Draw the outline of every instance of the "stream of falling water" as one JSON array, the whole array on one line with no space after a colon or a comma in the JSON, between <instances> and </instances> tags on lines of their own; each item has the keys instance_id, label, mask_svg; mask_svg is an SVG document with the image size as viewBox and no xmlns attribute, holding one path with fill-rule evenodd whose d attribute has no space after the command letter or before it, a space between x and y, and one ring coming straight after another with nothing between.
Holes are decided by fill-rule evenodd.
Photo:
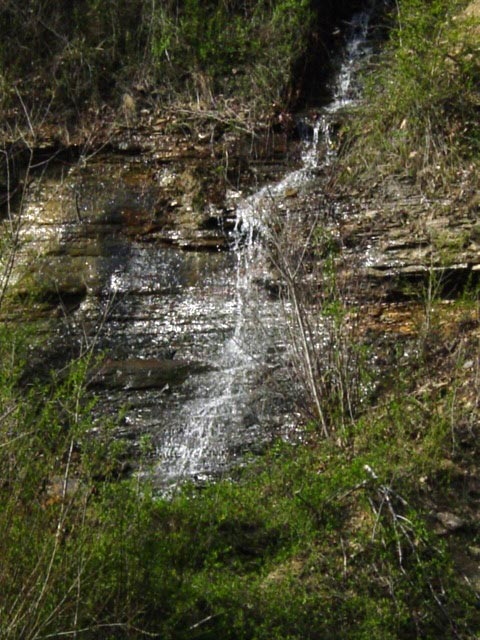
<instances>
[{"instance_id":1,"label":"stream of falling water","mask_svg":"<svg viewBox=\"0 0 480 640\"><path fill-rule=\"evenodd\" d=\"M292 405L288 382L282 374L286 359L285 328L279 302L257 283L267 281L270 275L262 239L267 233L272 211L285 206L285 193L303 188L312 181L319 164L329 165L335 154L332 130L338 112L358 97L354 79L360 60L369 53L367 37L371 10L354 15L350 24L350 33L332 93L332 100L308 125L310 136L304 143L301 168L287 174L278 183L265 186L256 193L244 199L237 197L235 239L233 249L236 261L234 294L230 302L232 313L232 331L217 351L212 369L195 377L188 397L174 413L164 415L165 425L160 438L156 442L158 459L154 472L161 485L171 487L188 478L200 480L226 470L246 452L260 446L272 435L266 425L286 427L291 419Z\"/></svg>"}]
</instances>

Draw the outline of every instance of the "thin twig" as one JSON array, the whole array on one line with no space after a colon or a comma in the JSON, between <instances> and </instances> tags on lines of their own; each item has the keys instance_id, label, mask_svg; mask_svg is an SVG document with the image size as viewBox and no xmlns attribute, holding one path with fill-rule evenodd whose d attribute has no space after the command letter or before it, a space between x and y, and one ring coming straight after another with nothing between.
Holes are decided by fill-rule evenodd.
<instances>
[{"instance_id":1,"label":"thin twig","mask_svg":"<svg viewBox=\"0 0 480 640\"><path fill-rule=\"evenodd\" d=\"M119 628L134 631L149 638L161 638L160 634L147 631L126 623L107 623L103 624L98 624L76 630L72 630L54 633L41 636L37 636L36 640L46 640L52 638L73 636L76 634L94 632L103 629L112 629Z\"/></svg>"}]
</instances>

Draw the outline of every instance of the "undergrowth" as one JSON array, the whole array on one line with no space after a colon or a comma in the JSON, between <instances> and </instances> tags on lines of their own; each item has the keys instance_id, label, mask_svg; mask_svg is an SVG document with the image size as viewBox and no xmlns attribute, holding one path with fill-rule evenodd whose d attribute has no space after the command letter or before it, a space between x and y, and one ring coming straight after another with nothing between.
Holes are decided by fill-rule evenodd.
<instances>
[{"instance_id":1,"label":"undergrowth","mask_svg":"<svg viewBox=\"0 0 480 640\"><path fill-rule=\"evenodd\" d=\"M3 327L1 337L0 459L2 468L0 526L0 636L7 639L71 637L86 638L229 638L236 639L415 638L476 638L480 623L475 593L457 574L446 539L435 533L435 517L426 495L454 495L455 466L462 457L465 419L470 413L461 396L464 361L459 354L445 395L429 383L429 361L404 363L401 375L395 375L382 400L351 422L340 446L333 438L326 441L307 429L304 444L292 445L279 442L260 460L254 460L235 477L203 487L187 486L169 499L154 495L147 485L120 475L123 450L106 424L94 431L91 417L94 401L86 390L89 367L88 358L80 360L49 382L35 382L23 374L28 355L24 337ZM471 530L473 545L479 531Z\"/></svg>"},{"instance_id":2,"label":"undergrowth","mask_svg":"<svg viewBox=\"0 0 480 640\"><path fill-rule=\"evenodd\" d=\"M477 164L480 145L478 122L480 103L480 58L478 49L480 16L477 11L465 9L470 3L465 0L434 0L427 2L420 0L398 0L389 16L393 23L387 44L370 65L370 72L365 79L365 94L361 104L353 114L345 129L346 135L344 165L350 174L370 179L373 173L379 178L394 174L434 189L446 186L473 162Z\"/></svg>"},{"instance_id":3,"label":"undergrowth","mask_svg":"<svg viewBox=\"0 0 480 640\"><path fill-rule=\"evenodd\" d=\"M99 111L107 102L119 108L123 104L131 111L138 101L142 107L152 108L154 104L184 103L190 101L215 109L227 98L256 114L276 101L285 102L294 80L292 74L293 68L306 49L314 15L313 3L309 0L283 0L251 2L213 0L206 2L195 0L152 2L145 0L120 0L48 3L35 0L24 4L9 0L0 6L0 28L4 36L0 46L0 105L4 119L14 123L22 113L22 102L36 126L52 120L65 126L84 117L102 116Z\"/></svg>"}]
</instances>

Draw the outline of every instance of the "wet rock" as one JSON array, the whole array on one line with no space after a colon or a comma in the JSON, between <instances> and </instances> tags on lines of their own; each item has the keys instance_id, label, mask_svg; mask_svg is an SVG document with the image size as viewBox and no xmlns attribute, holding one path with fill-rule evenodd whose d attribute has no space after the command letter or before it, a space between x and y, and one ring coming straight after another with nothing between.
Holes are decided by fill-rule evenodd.
<instances>
[{"instance_id":1,"label":"wet rock","mask_svg":"<svg viewBox=\"0 0 480 640\"><path fill-rule=\"evenodd\" d=\"M135 390L155 388L162 388L182 384L190 374L207 369L202 364L167 358L155 359L148 359L132 358L124 360L106 360L93 378L91 385L104 388L115 389L121 388Z\"/></svg>"},{"instance_id":2,"label":"wet rock","mask_svg":"<svg viewBox=\"0 0 480 640\"><path fill-rule=\"evenodd\" d=\"M226 237L214 235L201 235L199 234L192 237L187 236L178 238L175 244L181 248L188 251L208 251L206 252L226 250L229 248L228 242Z\"/></svg>"},{"instance_id":3,"label":"wet rock","mask_svg":"<svg viewBox=\"0 0 480 640\"><path fill-rule=\"evenodd\" d=\"M76 274L66 271L60 277L55 279L47 278L43 279L41 274L37 273L23 281L13 288L12 299L14 301L39 304L54 307L61 305L65 310L72 311L78 307L87 295L87 286L84 280Z\"/></svg>"}]
</instances>

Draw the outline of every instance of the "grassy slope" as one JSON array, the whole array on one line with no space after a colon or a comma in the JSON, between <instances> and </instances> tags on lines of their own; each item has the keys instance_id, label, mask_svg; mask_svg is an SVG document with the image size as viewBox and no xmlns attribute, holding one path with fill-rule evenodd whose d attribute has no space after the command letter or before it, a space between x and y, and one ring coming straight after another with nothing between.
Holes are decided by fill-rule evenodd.
<instances>
[{"instance_id":1,"label":"grassy slope","mask_svg":"<svg viewBox=\"0 0 480 640\"><path fill-rule=\"evenodd\" d=\"M118 0L48 3L36 0L24 5L9 0L0 6L0 28L4 37L0 47L0 112L2 116L2 133L11 138L10 128L26 129L25 114L39 137L47 125L55 125L57 138L63 128L72 131L83 125L89 130L107 117L112 108L121 119L127 111L131 123L143 108L151 111L173 104L192 105L207 110L226 110L233 119L255 119L271 109L273 103L284 104L292 88L292 68L305 53L314 16L311 2L285 0L250 2L235 0L202 2L198 0L167 1L158 3L147 0Z\"/></svg>"},{"instance_id":2,"label":"grassy slope","mask_svg":"<svg viewBox=\"0 0 480 640\"><path fill-rule=\"evenodd\" d=\"M346 161L351 163L350 170L357 179L363 177L371 182L394 175L400 178L415 181L418 187L435 193L441 187L451 188L462 170L468 170L470 164L478 165L480 142L478 119L480 106L479 7L477 2L434 0L427 2L420 0L405 0L399 3L389 41L384 51L366 79L365 102L353 116L347 140L352 144L351 153L346 150Z\"/></svg>"}]
</instances>

